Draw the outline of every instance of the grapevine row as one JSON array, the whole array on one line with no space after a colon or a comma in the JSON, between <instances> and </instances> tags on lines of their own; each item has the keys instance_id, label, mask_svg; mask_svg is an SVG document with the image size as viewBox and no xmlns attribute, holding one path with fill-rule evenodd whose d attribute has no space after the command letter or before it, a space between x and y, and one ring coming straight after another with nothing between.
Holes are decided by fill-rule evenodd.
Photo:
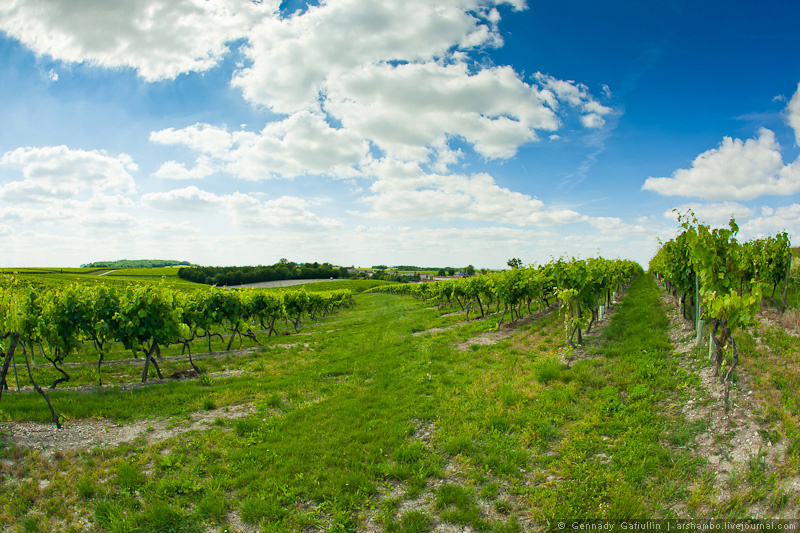
<instances>
[{"instance_id":1,"label":"grapevine row","mask_svg":"<svg viewBox=\"0 0 800 533\"><path fill-rule=\"evenodd\" d=\"M776 290L782 285L781 311L785 309L788 289L788 277L791 266L790 242L786 231L772 237L740 243L736 238L739 229L734 219L730 220L728 228L711 229L709 225L699 224L693 214L679 215L683 231L675 239L663 244L649 264L649 270L659 278L678 301L685 318L687 298L692 300L699 337L702 331L701 319L711 325L710 338L714 348L715 374L725 386L725 409L729 408L729 392L731 379L738 364L739 352L733 333L737 330L751 325L761 305L763 296L768 290L774 303ZM731 353L731 365L723 375L722 370L725 359L723 350L727 347Z\"/></svg>"},{"instance_id":2,"label":"grapevine row","mask_svg":"<svg viewBox=\"0 0 800 533\"><path fill-rule=\"evenodd\" d=\"M642 267L633 261L596 258L580 260L574 259L569 260L561 259L542 266L520 268L465 278L425 283L375 287L367 292L386 292L411 295L437 305L453 307L457 304L469 320L470 313L477 310L482 318L486 316L491 306L496 304L498 313L502 305L502 313L498 323L498 328L508 313L512 321L522 318L525 309L530 314L532 305L538 309L549 307L552 300L559 300L565 319L566 340L571 346L577 334L577 342L581 343L582 330L589 328L598 321L600 305L609 306L612 302L612 294L633 277L642 272Z\"/></svg>"},{"instance_id":3,"label":"grapevine row","mask_svg":"<svg viewBox=\"0 0 800 533\"><path fill-rule=\"evenodd\" d=\"M205 336L211 353L211 336L221 336L220 330L227 331L231 336L226 349L231 347L235 338L245 336L258 343L253 328L258 325L271 336L275 331L276 320L290 321L296 331L305 315L313 319L352 303L352 293L348 289L314 293L296 290L279 293L260 290L238 291L212 288L188 292L179 291L163 285L129 285L122 288L105 285L75 285L46 289L23 284L14 279L4 279L0 285L0 357L3 361L0 373L0 399L9 367L16 350L21 349L32 385L46 400L57 426L60 422L46 394L33 380L27 355L38 345L43 355L62 376L54 381L51 388L71 378L60 365L87 341L91 343L98 355L98 379L101 385L100 366L111 342L119 342L127 349L146 354L141 381L146 382L150 365L154 365L159 378L163 378L157 360L161 347L176 343L189 350L189 362L197 373L202 373L192 360L190 342Z\"/></svg>"}]
</instances>

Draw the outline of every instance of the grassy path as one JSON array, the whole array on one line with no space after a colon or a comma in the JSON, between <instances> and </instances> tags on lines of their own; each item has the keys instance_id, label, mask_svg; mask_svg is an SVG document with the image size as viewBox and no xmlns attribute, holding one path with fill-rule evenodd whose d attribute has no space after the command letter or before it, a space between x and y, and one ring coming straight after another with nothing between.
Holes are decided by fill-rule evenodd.
<instances>
[{"instance_id":1,"label":"grassy path","mask_svg":"<svg viewBox=\"0 0 800 533\"><path fill-rule=\"evenodd\" d=\"M48 459L38 453L6 446L0 465L0 530L5 531L186 531L363 531L412 532L457 530L507 532L539 529L556 518L684 517L684 502L702 471L702 463L686 447L702 428L670 413L668 405L681 401L694 377L681 370L666 333L668 323L652 278L643 275L633 284L591 356L566 367L561 362L564 329L556 312L520 327L514 335L494 345L469 344L471 339L492 329L494 321L463 321L408 298L377 294L359 295L358 306L312 328L301 345L269 349L228 362L245 373L203 386L196 380L144 387L131 391L110 390L89 394L66 391L53 395L54 404L78 425L83 417L95 416L125 419L171 415L178 426L185 415L215 406L253 404L255 413L236 420L219 419L207 428L153 443L143 436L117 448L60 453ZM8 404L1 407L16 418L36 418L41 408L23 395Z\"/></svg>"}]
</instances>

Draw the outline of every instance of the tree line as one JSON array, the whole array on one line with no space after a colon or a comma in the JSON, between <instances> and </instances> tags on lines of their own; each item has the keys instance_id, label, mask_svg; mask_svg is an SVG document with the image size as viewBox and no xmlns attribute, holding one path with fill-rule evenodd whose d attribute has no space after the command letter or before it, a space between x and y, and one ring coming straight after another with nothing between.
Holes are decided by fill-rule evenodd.
<instances>
[{"instance_id":1,"label":"tree line","mask_svg":"<svg viewBox=\"0 0 800 533\"><path fill-rule=\"evenodd\" d=\"M272 265L244 266L224 266L216 267L210 266L183 268L178 269L178 277L196 283L221 286L229 286L274 281L301 279L331 279L348 278L349 275L346 268L332 265L328 263L296 263L282 258L280 261Z\"/></svg>"},{"instance_id":2,"label":"tree line","mask_svg":"<svg viewBox=\"0 0 800 533\"><path fill-rule=\"evenodd\" d=\"M83 268L161 268L175 266L196 266L187 261L166 260L152 259L130 260L125 259L114 261L102 261L89 263L80 265Z\"/></svg>"}]
</instances>

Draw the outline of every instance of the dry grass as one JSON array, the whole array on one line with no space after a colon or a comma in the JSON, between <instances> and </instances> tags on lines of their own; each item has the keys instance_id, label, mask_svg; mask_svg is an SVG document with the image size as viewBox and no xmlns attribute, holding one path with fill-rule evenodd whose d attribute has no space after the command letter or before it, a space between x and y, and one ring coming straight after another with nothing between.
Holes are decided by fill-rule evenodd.
<instances>
[{"instance_id":1,"label":"dry grass","mask_svg":"<svg viewBox=\"0 0 800 533\"><path fill-rule=\"evenodd\" d=\"M796 336L800 335L800 309L787 309L780 317L780 323L789 333Z\"/></svg>"}]
</instances>

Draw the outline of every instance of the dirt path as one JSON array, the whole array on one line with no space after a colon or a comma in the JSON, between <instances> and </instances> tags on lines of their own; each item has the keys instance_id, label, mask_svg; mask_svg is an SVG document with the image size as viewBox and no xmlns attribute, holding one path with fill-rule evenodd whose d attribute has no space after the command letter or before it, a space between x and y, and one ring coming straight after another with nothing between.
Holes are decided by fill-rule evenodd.
<instances>
[{"instance_id":1,"label":"dirt path","mask_svg":"<svg viewBox=\"0 0 800 533\"><path fill-rule=\"evenodd\" d=\"M702 365L691 353L696 344L696 335L691 322L684 319L676 310L674 301L668 294L662 294L662 302L671 322L669 335L676 352L682 356L680 366L690 374L699 376L700 385L691 389L691 398L679 408L689 422L703 422L705 429L689 446L693 454L706 460L711 483L709 487L693 487L696 491L710 489L716 506L723 506L750 488L750 470L764 467L765 475L778 471L786 456L786 442L782 441L774 444L763 437L769 428L760 422L757 415L762 409L754 396L752 377L742 367L738 369L738 382L730 390L730 410L726 413L724 409L724 389L711 364ZM795 518L795 511L790 504L777 515L761 502L757 501L747 505L745 515L757 518ZM783 487L791 503L800 493L800 476L783 481ZM709 510L701 508L693 512L700 515Z\"/></svg>"},{"instance_id":2,"label":"dirt path","mask_svg":"<svg viewBox=\"0 0 800 533\"><path fill-rule=\"evenodd\" d=\"M630 285L623 287L619 292L615 293L615 298L611 306L605 307L603 320L599 321L594 325L589 333L584 333L582 343L573 347L571 352L568 348L561 356L562 362L568 365L571 365L578 361L594 357L593 350L605 341L603 333L607 327L611 324L611 319L618 311L619 305L626 295Z\"/></svg>"},{"instance_id":3,"label":"dirt path","mask_svg":"<svg viewBox=\"0 0 800 533\"><path fill-rule=\"evenodd\" d=\"M69 421L63 425L62 429L57 429L53 423L23 422L0 422L0 439L8 440L21 447L39 451L47 458L55 453L96 448L112 448L142 437L149 443L159 442L190 431L207 429L218 419L232 420L245 417L254 412L255 408L251 403L197 412L185 418L149 419L122 422L106 419L85 419Z\"/></svg>"},{"instance_id":4,"label":"dirt path","mask_svg":"<svg viewBox=\"0 0 800 533\"><path fill-rule=\"evenodd\" d=\"M558 309L558 305L555 303L546 308L526 316L513 322L509 320L503 322L497 330L485 332L475 336L462 343L460 343L455 347L460 351L468 351L472 345L476 345L487 346L496 344L510 337L521 327L532 323ZM462 321L442 327L436 327L414 332L411 335L415 337L427 334L434 334L454 329L478 320L499 320L501 313L497 312L487 313L484 317L476 316L470 321ZM441 317L446 317L465 314L464 310L443 315Z\"/></svg>"},{"instance_id":5,"label":"dirt path","mask_svg":"<svg viewBox=\"0 0 800 533\"><path fill-rule=\"evenodd\" d=\"M558 309L558 305L555 303L546 308L524 317L513 322L509 321L501 324L499 329L495 331L484 332L461 343L455 347L460 351L469 351L473 345L488 346L496 344L511 337L519 328L532 323L540 319Z\"/></svg>"}]
</instances>

